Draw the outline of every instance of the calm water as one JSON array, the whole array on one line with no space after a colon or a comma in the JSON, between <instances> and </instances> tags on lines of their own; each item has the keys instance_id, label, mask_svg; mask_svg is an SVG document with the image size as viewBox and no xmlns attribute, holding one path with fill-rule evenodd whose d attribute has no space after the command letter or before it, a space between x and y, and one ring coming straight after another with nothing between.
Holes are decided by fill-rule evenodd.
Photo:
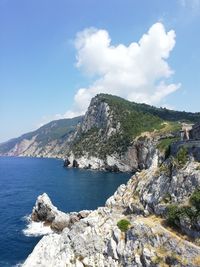
<instances>
[{"instance_id":1,"label":"calm water","mask_svg":"<svg viewBox=\"0 0 200 267\"><path fill-rule=\"evenodd\" d=\"M24 235L22 231L26 226L26 222L23 217L31 213L32 208L38 195L45 192L49 195L54 205L60 209L67 212L72 211L78 211L82 209L95 209L96 207L104 205L106 199L113 194L119 185L126 182L131 174L118 174L85 170L71 169L64 169L62 160L48 159L26 158L8 158L0 157L0 224L1 228L0 241L0 267L14 266L25 259L39 240L39 237L28 237Z\"/></svg>"}]
</instances>

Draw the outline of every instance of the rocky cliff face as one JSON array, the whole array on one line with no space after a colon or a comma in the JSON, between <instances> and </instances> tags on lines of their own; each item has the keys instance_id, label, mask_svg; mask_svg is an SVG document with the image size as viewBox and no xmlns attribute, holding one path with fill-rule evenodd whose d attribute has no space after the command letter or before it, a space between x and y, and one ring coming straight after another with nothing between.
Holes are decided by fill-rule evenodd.
<instances>
[{"instance_id":1,"label":"rocky cliff face","mask_svg":"<svg viewBox=\"0 0 200 267\"><path fill-rule=\"evenodd\" d=\"M56 157L60 158L64 157L69 150L71 140L72 140L78 124L82 121L82 117L78 117L71 119L63 119L51 122L43 126L35 131L28 133L4 143L0 144L0 156L23 156L44 157Z\"/></svg>"},{"instance_id":2,"label":"rocky cliff face","mask_svg":"<svg viewBox=\"0 0 200 267\"><path fill-rule=\"evenodd\" d=\"M133 172L150 167L152 159L158 152L156 148L159 141L163 136L173 138L180 127L180 122L175 119L197 121L200 117L199 113L191 113L171 111L166 109L161 109L143 104L136 104L115 96L100 94L93 98L87 111L85 116L72 119L65 119L52 122L31 133L29 133L0 145L0 156L23 156L46 157L55 157L64 159L66 167L73 167L97 169L104 169L112 171L124 171Z\"/></svg>"},{"instance_id":3,"label":"rocky cliff face","mask_svg":"<svg viewBox=\"0 0 200 267\"><path fill-rule=\"evenodd\" d=\"M153 157L157 155L158 152L156 148L156 141L152 138L148 138L141 141L135 140L132 145L128 146L126 151L123 153L116 153L108 154L104 157L100 159L98 155L92 155L86 151L84 151L84 155L76 156L72 151L69 156L66 160L67 166L65 167L76 167L90 169L95 169L106 170L116 172L120 171L125 172L135 172L135 171L147 168L151 166Z\"/></svg>"},{"instance_id":4,"label":"rocky cliff face","mask_svg":"<svg viewBox=\"0 0 200 267\"><path fill-rule=\"evenodd\" d=\"M81 124L78 128L66 161L66 166L71 167L98 169L105 169L111 171L126 171L130 172L150 167L153 156L157 153L156 146L158 139L151 136L141 139L135 138L133 134L127 132L134 129L137 133L138 123L138 118L141 114L131 110L129 107L124 106L120 103L114 103L106 96L100 95L94 98L93 98ZM145 130L148 124L147 122L148 118L142 118L141 116L140 126ZM150 130L157 122L159 125L163 122L153 116L153 124ZM131 113L134 119L130 122L128 117ZM130 125L126 125L126 123L130 123ZM143 131L141 130L138 134Z\"/></svg>"},{"instance_id":5,"label":"rocky cliff face","mask_svg":"<svg viewBox=\"0 0 200 267\"><path fill-rule=\"evenodd\" d=\"M197 238L192 241L189 237L192 231L200 232L200 228L194 230L188 222L187 218L183 219L181 233L166 225L166 211L170 204L186 205L194 192L200 185L200 178L199 163L190 161L180 168L173 166L168 162L166 162L166 169L157 167L157 160L155 157L151 168L135 174L128 182L127 185L121 185L113 196L108 199L105 206L93 211L84 211L82 217L80 213L72 214L68 214L66 220L67 224L61 233L53 228L53 221L58 216L58 212L45 194L39 197L33 210L33 217L37 214L42 214L42 221L47 221L50 216L52 225L51 226L55 233L43 237L23 265L24 267L47 266L63 266L75 267L94 266L103 267L108 266L113 267L126 266L144 267L171 266L194 267L200 266L200 249ZM189 228L188 239L183 235L184 231L184 227Z\"/></svg>"}]
</instances>

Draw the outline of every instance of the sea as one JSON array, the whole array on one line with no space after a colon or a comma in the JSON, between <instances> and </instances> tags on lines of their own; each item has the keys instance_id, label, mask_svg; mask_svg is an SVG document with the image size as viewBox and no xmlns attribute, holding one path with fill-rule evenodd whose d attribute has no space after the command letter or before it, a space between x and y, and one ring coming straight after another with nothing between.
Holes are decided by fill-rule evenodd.
<instances>
[{"instance_id":1,"label":"sea","mask_svg":"<svg viewBox=\"0 0 200 267\"><path fill-rule=\"evenodd\" d=\"M1 230L0 237L0 267L20 266L24 261L44 234L49 234L49 230L45 230L40 223L32 223L29 218L38 195L46 192L49 196L53 203L58 209L66 212L77 211L85 209L91 210L104 205L107 198L113 194L119 185L127 182L131 175L128 173L112 173L101 171L74 169L69 168L67 169L63 167L63 161L58 159L33 158L19 157L0 157L0 226Z\"/></svg>"}]
</instances>

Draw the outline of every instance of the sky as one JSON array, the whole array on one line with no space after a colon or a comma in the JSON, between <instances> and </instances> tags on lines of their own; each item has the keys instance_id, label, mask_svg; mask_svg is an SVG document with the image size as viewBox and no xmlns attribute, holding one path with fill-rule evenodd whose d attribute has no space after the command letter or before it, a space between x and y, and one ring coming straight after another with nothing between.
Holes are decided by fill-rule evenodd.
<instances>
[{"instance_id":1,"label":"sky","mask_svg":"<svg viewBox=\"0 0 200 267\"><path fill-rule=\"evenodd\" d=\"M50 121L56 119L77 116L85 112L92 97L101 92L117 95L136 102L142 102L158 106L163 106L173 109L196 112L200 111L199 101L200 97L199 85L200 81L200 0L170 0L166 1L154 0L83 0L0 0L0 121L1 125L0 136L0 143L7 140L33 130Z\"/></svg>"}]
</instances>

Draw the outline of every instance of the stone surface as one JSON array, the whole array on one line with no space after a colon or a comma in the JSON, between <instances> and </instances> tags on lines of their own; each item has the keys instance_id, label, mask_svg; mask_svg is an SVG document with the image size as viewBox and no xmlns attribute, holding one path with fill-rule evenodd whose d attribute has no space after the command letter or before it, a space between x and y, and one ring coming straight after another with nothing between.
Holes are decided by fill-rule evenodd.
<instances>
[{"instance_id":1,"label":"stone surface","mask_svg":"<svg viewBox=\"0 0 200 267\"><path fill-rule=\"evenodd\" d=\"M71 213L66 216L71 218L71 222L58 234L54 233L42 238L23 265L24 267L47 266L63 267L66 266L73 267L78 266L119 267L123 266L130 267L149 267L170 266L195 267L199 266L200 258L200 247L186 240L179 234L164 226L163 219L154 215L160 214L164 214L167 203L163 203L163 199L166 198L166 193L171 194L170 203L186 203L190 195L200 184L200 172L197 167L198 163L191 161L186 164L182 169L173 169L170 173L161 171L156 165L156 158L154 158L151 168L137 173L130 179L126 185L121 185L117 190L113 196L108 199L105 206L93 211L82 211L78 213ZM126 218L130 223L130 228L125 232L121 232L117 225L120 220ZM45 203L51 207L52 204L45 194L36 201L36 208L43 198ZM54 215L54 208L51 209Z\"/></svg>"}]
</instances>

